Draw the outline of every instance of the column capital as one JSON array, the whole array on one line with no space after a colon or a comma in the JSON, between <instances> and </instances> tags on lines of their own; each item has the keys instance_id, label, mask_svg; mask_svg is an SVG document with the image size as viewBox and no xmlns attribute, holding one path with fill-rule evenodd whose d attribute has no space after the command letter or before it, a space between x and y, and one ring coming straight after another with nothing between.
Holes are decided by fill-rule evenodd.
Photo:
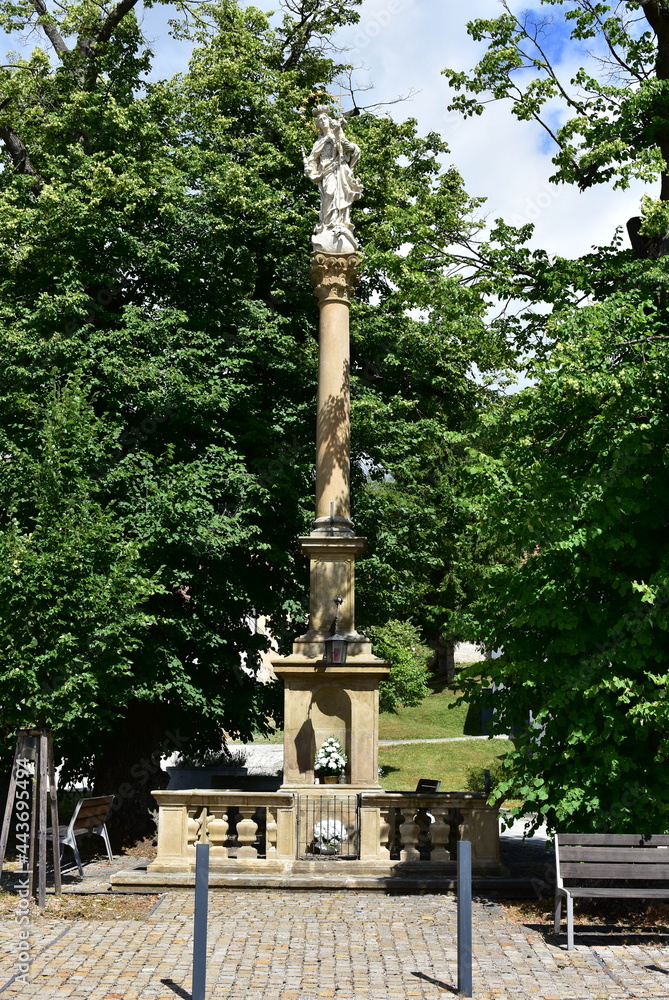
<instances>
[{"instance_id":1,"label":"column capital","mask_svg":"<svg viewBox=\"0 0 669 1000\"><path fill-rule=\"evenodd\" d=\"M312 255L311 262L311 277L314 288L314 292L321 306L329 302L342 302L349 305L359 280L357 273L357 266L361 259L359 255L354 253L346 254L332 254L317 252Z\"/></svg>"}]
</instances>

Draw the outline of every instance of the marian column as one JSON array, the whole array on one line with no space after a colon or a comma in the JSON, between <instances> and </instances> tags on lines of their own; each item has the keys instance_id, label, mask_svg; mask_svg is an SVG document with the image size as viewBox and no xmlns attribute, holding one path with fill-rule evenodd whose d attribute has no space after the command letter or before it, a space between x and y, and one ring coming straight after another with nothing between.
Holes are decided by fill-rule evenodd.
<instances>
[{"instance_id":1,"label":"marian column","mask_svg":"<svg viewBox=\"0 0 669 1000\"><path fill-rule=\"evenodd\" d=\"M353 174L361 150L344 135L342 120L333 119L324 105L314 109L319 134L309 155L304 155L305 174L320 187L320 214L312 239L311 277L320 312L316 452L316 511L310 535L300 539L302 551L310 559L310 615L308 632L294 642L292 656L273 661L274 671L285 682L284 788L303 788L314 783L314 755L325 739L333 735L340 740L349 759L346 784L358 788L378 788L378 683L389 672L389 664L373 655L369 641L355 630L355 560L364 551L366 540L355 535L350 506L350 406L349 383L350 364L349 321L350 302L357 282L358 246L350 219L351 204L362 195L362 184ZM346 664L326 664L324 660L324 640L333 633L336 613L338 633L348 640Z\"/></svg>"}]
</instances>

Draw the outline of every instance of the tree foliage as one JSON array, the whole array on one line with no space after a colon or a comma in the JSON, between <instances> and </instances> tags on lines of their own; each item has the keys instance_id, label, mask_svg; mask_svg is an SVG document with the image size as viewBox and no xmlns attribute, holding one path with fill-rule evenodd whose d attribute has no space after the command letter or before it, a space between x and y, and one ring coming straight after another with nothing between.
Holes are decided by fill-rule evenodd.
<instances>
[{"instance_id":1,"label":"tree foliage","mask_svg":"<svg viewBox=\"0 0 669 1000\"><path fill-rule=\"evenodd\" d=\"M470 669L466 687L475 693L481 680L501 687L487 703L495 705L497 732L516 728L516 745L508 760L506 789L523 798L523 808L546 817L553 828L614 831L663 830L669 827L667 809L669 737L667 651L669 640L669 550L663 499L669 487L666 454L667 305L631 302L629 296L619 295L556 318L561 343L550 358L535 365L536 385L519 393L486 422L471 468L483 506L481 527L505 543L514 557L489 569L472 612L476 635L504 654L486 664L485 675Z\"/></svg>"},{"instance_id":2,"label":"tree foliage","mask_svg":"<svg viewBox=\"0 0 669 1000\"><path fill-rule=\"evenodd\" d=\"M429 694L427 665L432 652L421 643L420 631L409 622L391 620L378 627L369 628L370 637L373 640L376 654L390 661L391 669L388 678L380 683L380 711L396 713L400 706L409 707L417 705Z\"/></svg>"},{"instance_id":3,"label":"tree foliage","mask_svg":"<svg viewBox=\"0 0 669 1000\"><path fill-rule=\"evenodd\" d=\"M668 333L665 201L667 197L666 91L667 65L666 15L654 1L615 5L547 0L556 18L530 13L471 23L470 32L489 46L472 75L448 73L463 93L455 102L466 113L479 113L483 96L511 99L518 119L540 121L556 141L555 179L585 187L597 182L626 186L632 178L662 177L660 204L646 200L642 229L632 226L633 250L623 249L621 238L572 262L526 248L531 227L516 231L500 222L480 258L503 295L523 305L506 328L528 355L529 386L486 412L469 446L470 497L478 509L479 549L489 555L479 564L478 597L463 617L463 627L502 655L467 672L463 687L480 702L495 707L495 731L516 733L498 790L520 797L523 811L545 817L552 829L634 832L669 830L666 801L669 728L666 708L669 581L663 499L667 489L665 399ZM587 44L601 61L599 76L580 70L571 81L560 81L554 57L561 37L576 50ZM560 126L552 127L558 105Z\"/></svg>"},{"instance_id":4,"label":"tree foliage","mask_svg":"<svg viewBox=\"0 0 669 1000\"><path fill-rule=\"evenodd\" d=\"M251 628L255 616L267 616L283 650L302 626L308 574L295 542L312 517L317 309L308 280L309 239L316 215L315 192L302 174L300 149L314 138L311 107L325 98L338 69L328 41L333 30L356 19L358 0L287 0L280 20L230 0L178 5L173 34L194 46L188 73L156 81L134 1L44 5L44 1L0 4L0 22L6 31L40 29L50 47L12 58L0 72L0 319L4 336L0 405L3 465L0 534L9 597L0 613L0 642L5 652L0 682L7 746L18 724L48 724L66 761L65 777L94 774L99 791L122 789L123 812L145 817L148 791L158 779L156 753L220 748L222 730L244 738L280 714L275 688L258 686L249 676L267 640ZM477 294L443 275L442 250L472 229L474 209L455 170L440 167L445 148L437 135L418 137L415 121L399 123L364 113L350 119L349 134L365 149L360 171L367 192L356 221L366 264L354 311L354 465L358 495L371 468L379 488L365 510L382 510L388 524L397 499L381 485L410 469L409 492L431 487L432 456L449 465L441 441L449 409L457 424L483 394L468 377L472 349L481 367L498 365L506 350L485 329ZM377 622L392 615L388 600L378 599ZM382 354L379 376L364 375Z\"/></svg>"},{"instance_id":5,"label":"tree foliage","mask_svg":"<svg viewBox=\"0 0 669 1000\"><path fill-rule=\"evenodd\" d=\"M542 0L541 7L514 14L505 2L505 13L494 19L476 19L467 25L473 39L487 42L486 52L471 74L446 69L449 84L461 92L451 106L469 115L482 113L484 104L491 100L509 99L514 115L521 121L536 121L556 145L554 180L577 184L582 190L599 182L625 188L634 177L646 181L662 176L661 200L669 199L669 25L663 0L632 0L611 4L582 0ZM566 51L595 68L589 70L581 66L570 80L562 78L558 56Z\"/></svg>"}]
</instances>

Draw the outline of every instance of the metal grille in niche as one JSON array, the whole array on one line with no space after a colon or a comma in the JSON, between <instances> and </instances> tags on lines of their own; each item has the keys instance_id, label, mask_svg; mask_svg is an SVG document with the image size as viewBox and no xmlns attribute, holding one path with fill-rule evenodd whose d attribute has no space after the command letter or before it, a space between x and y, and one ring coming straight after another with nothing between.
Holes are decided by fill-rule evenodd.
<instances>
[{"instance_id":1,"label":"metal grille in niche","mask_svg":"<svg viewBox=\"0 0 669 1000\"><path fill-rule=\"evenodd\" d=\"M335 858L355 859L359 857L359 822L358 795L300 795L298 803L298 835L297 856L302 859Z\"/></svg>"}]
</instances>

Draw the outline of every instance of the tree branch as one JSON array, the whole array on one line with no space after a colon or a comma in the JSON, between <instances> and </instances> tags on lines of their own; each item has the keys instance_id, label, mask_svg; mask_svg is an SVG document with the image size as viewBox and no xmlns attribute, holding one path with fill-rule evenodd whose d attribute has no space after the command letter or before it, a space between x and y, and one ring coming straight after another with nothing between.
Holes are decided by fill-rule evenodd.
<instances>
[{"instance_id":1,"label":"tree branch","mask_svg":"<svg viewBox=\"0 0 669 1000\"><path fill-rule=\"evenodd\" d=\"M645 78L634 70L621 56L612 41L606 27L606 23L603 19L597 7L588 2L583 5L592 14L599 26L612 57L624 71L628 73L641 83ZM626 31L628 27L624 24Z\"/></svg>"},{"instance_id":2,"label":"tree branch","mask_svg":"<svg viewBox=\"0 0 669 1000\"><path fill-rule=\"evenodd\" d=\"M44 185L44 181L32 164L28 156L26 148L15 132L8 126L2 126L0 129L0 138L4 144L10 156L16 172L22 174L26 174L35 178L37 183L34 188L35 192L39 193Z\"/></svg>"},{"instance_id":3,"label":"tree branch","mask_svg":"<svg viewBox=\"0 0 669 1000\"><path fill-rule=\"evenodd\" d=\"M110 13L102 25L100 30L93 40L93 45L109 41L113 32L125 15L131 11L139 0L122 0L117 5Z\"/></svg>"},{"instance_id":4,"label":"tree branch","mask_svg":"<svg viewBox=\"0 0 669 1000\"><path fill-rule=\"evenodd\" d=\"M46 19L39 22L44 31L56 52L60 55L70 51L58 29L54 23L49 20L50 15L44 0L30 0L40 19Z\"/></svg>"},{"instance_id":5,"label":"tree branch","mask_svg":"<svg viewBox=\"0 0 669 1000\"><path fill-rule=\"evenodd\" d=\"M655 0L638 0L648 23L655 33L657 40L656 75L660 80L669 79L669 13L664 9L664 5Z\"/></svg>"}]
</instances>

